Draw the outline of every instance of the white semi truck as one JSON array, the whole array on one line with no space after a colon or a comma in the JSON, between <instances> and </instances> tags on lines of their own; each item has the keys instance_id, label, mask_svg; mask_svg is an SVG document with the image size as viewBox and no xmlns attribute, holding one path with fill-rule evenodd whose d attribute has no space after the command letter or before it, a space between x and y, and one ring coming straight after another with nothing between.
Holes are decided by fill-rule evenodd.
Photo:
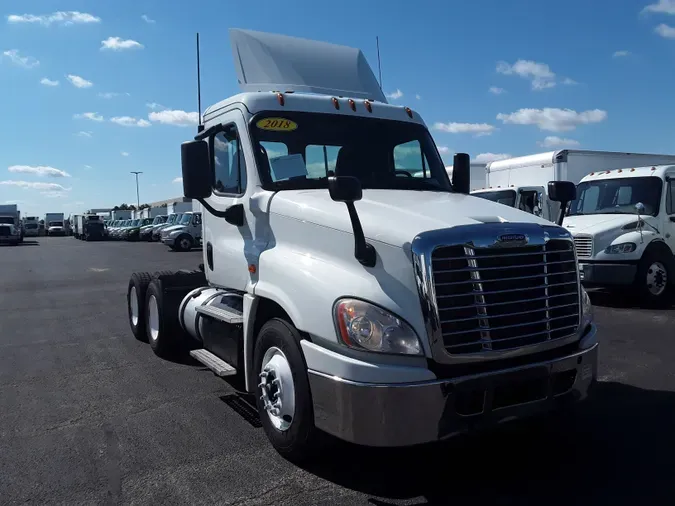
<instances>
[{"instance_id":1,"label":"white semi truck","mask_svg":"<svg viewBox=\"0 0 675 506\"><path fill-rule=\"evenodd\" d=\"M21 222L20 212L16 204L5 204L0 206L0 243L4 243L12 245L17 245L23 241L23 228Z\"/></svg>"},{"instance_id":2,"label":"white semi truck","mask_svg":"<svg viewBox=\"0 0 675 506\"><path fill-rule=\"evenodd\" d=\"M24 230L24 237L37 237L39 234L39 217L35 216L28 216L24 218L24 222L23 226Z\"/></svg>"},{"instance_id":3,"label":"white semi truck","mask_svg":"<svg viewBox=\"0 0 675 506\"><path fill-rule=\"evenodd\" d=\"M572 405L586 398L597 377L598 338L589 298L580 283L571 233L534 215L469 196L469 155L456 154L452 183L424 121L412 109L388 104L361 51L352 48L251 31L229 31L242 93L207 108L195 139L181 146L184 194L202 204L203 263L197 271L132 273L127 292L129 323L136 338L148 341L156 355L170 354L191 342L191 355L220 376L240 376L246 391L254 395L262 424L271 444L289 460L303 460L317 450L316 437L322 431L358 444L383 447L402 446L440 440L468 430ZM418 162L405 167L427 172L423 179L397 171L397 158L411 156ZM564 201L574 198L574 184L554 183L554 196Z\"/></svg>"}]
</instances>

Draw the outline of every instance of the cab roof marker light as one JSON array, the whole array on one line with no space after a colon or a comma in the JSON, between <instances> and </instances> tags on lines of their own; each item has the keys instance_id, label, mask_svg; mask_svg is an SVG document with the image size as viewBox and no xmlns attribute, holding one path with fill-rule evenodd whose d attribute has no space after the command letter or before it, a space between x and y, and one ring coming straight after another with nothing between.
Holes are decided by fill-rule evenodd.
<instances>
[{"instance_id":1,"label":"cab roof marker light","mask_svg":"<svg viewBox=\"0 0 675 506\"><path fill-rule=\"evenodd\" d=\"M651 170L654 171L656 170L656 167L652 167Z\"/></svg>"},{"instance_id":2,"label":"cab roof marker light","mask_svg":"<svg viewBox=\"0 0 675 506\"><path fill-rule=\"evenodd\" d=\"M412 110L408 107L406 107L404 108L407 114L411 119L413 118L413 114Z\"/></svg>"},{"instance_id":3,"label":"cab roof marker light","mask_svg":"<svg viewBox=\"0 0 675 506\"><path fill-rule=\"evenodd\" d=\"M356 107L355 103L353 99L349 99L348 102L350 107L354 112L356 111Z\"/></svg>"},{"instance_id":4,"label":"cab roof marker light","mask_svg":"<svg viewBox=\"0 0 675 506\"><path fill-rule=\"evenodd\" d=\"M364 103L365 106L367 111L370 113L372 113L372 104L367 100L365 100Z\"/></svg>"},{"instance_id":5,"label":"cab roof marker light","mask_svg":"<svg viewBox=\"0 0 675 506\"><path fill-rule=\"evenodd\" d=\"M634 172L635 170L635 168L631 168L631 172Z\"/></svg>"},{"instance_id":6,"label":"cab roof marker light","mask_svg":"<svg viewBox=\"0 0 675 506\"><path fill-rule=\"evenodd\" d=\"M285 99L284 95L280 92L277 92L277 99L280 105L283 106L285 105Z\"/></svg>"},{"instance_id":7,"label":"cab roof marker light","mask_svg":"<svg viewBox=\"0 0 675 506\"><path fill-rule=\"evenodd\" d=\"M330 100L332 100L333 105L337 111L338 109L339 111L340 107L339 102L337 98L334 97Z\"/></svg>"},{"instance_id":8,"label":"cab roof marker light","mask_svg":"<svg viewBox=\"0 0 675 506\"><path fill-rule=\"evenodd\" d=\"M618 172L621 173L622 173L622 170L624 169L618 169Z\"/></svg>"}]
</instances>

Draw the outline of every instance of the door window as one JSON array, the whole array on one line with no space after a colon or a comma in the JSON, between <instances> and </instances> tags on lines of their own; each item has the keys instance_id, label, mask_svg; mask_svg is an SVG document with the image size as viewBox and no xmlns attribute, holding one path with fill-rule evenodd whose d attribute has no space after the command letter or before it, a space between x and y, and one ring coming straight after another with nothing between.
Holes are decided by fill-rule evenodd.
<instances>
[{"instance_id":1,"label":"door window","mask_svg":"<svg viewBox=\"0 0 675 506\"><path fill-rule=\"evenodd\" d=\"M666 212L670 215L675 214L675 178L669 181L668 183L666 197Z\"/></svg>"},{"instance_id":2,"label":"door window","mask_svg":"<svg viewBox=\"0 0 675 506\"><path fill-rule=\"evenodd\" d=\"M214 184L213 188L216 193L224 194L239 195L244 194L246 187L246 165L239 136L235 125L229 125L222 131L217 133L213 138Z\"/></svg>"}]
</instances>

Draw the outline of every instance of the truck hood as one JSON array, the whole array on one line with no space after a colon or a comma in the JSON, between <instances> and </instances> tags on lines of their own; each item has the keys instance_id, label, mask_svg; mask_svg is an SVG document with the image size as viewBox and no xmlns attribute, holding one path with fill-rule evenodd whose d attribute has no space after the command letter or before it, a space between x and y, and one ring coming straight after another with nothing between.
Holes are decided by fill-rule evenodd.
<instances>
[{"instance_id":1,"label":"truck hood","mask_svg":"<svg viewBox=\"0 0 675 506\"><path fill-rule=\"evenodd\" d=\"M172 225L162 229L162 233L169 233L175 230L176 230L187 227L185 226L187 225Z\"/></svg>"},{"instance_id":2,"label":"truck hood","mask_svg":"<svg viewBox=\"0 0 675 506\"><path fill-rule=\"evenodd\" d=\"M409 243L421 232L464 225L495 222L517 222L534 223L554 227L552 223L529 213L484 199L464 194L418 191L384 190L363 190L363 198L355 206L367 238L394 246L402 246ZM327 190L295 190L278 192L271 198L270 213L288 217L351 233L352 229L347 209L345 204L332 201Z\"/></svg>"},{"instance_id":3,"label":"truck hood","mask_svg":"<svg viewBox=\"0 0 675 506\"><path fill-rule=\"evenodd\" d=\"M563 225L568 231L574 235L581 234L596 235L618 229L628 224L637 222L638 218L637 215L621 214L596 214L594 215L589 215L569 216L564 219ZM650 216L642 216L643 220L651 223Z\"/></svg>"}]
</instances>

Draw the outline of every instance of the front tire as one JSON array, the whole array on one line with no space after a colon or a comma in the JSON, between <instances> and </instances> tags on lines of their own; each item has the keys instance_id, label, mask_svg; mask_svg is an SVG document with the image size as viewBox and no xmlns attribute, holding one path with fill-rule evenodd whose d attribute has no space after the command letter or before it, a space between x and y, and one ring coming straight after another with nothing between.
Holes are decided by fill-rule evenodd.
<instances>
[{"instance_id":1,"label":"front tire","mask_svg":"<svg viewBox=\"0 0 675 506\"><path fill-rule=\"evenodd\" d=\"M298 463L311 458L316 450L317 430L314 425L313 408L306 365L299 345L300 335L293 325L283 320L275 318L265 323L259 332L255 347L254 356L255 372L258 383L256 391L256 403L262 425L268 438L278 453L291 462Z\"/></svg>"},{"instance_id":2,"label":"front tire","mask_svg":"<svg viewBox=\"0 0 675 506\"><path fill-rule=\"evenodd\" d=\"M636 286L641 302L648 306L662 307L668 303L672 292L671 287L675 273L672 268L673 262L666 254L659 251L647 251L639 261L635 280Z\"/></svg>"},{"instance_id":3,"label":"front tire","mask_svg":"<svg viewBox=\"0 0 675 506\"><path fill-rule=\"evenodd\" d=\"M192 248L194 243L192 237L186 234L180 236L175 240L174 244L177 251L184 252L190 251Z\"/></svg>"}]
</instances>

